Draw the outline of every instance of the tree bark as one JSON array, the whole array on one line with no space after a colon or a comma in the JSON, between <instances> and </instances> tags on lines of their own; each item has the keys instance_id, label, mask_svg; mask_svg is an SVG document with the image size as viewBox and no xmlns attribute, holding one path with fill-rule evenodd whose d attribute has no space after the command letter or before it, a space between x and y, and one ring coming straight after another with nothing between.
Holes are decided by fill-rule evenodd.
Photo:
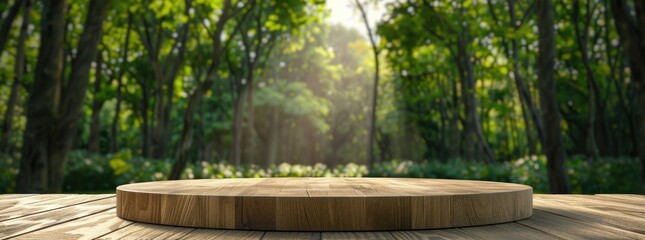
<instances>
[{"instance_id":1,"label":"tree bark","mask_svg":"<svg viewBox=\"0 0 645 240\"><path fill-rule=\"evenodd\" d=\"M30 22L31 2L30 0L23 0L24 7L23 10L22 22L20 30L19 38L17 42L15 63L14 70L14 82L12 83L11 90L7 104L7 109L4 115L4 120L0 135L0 152L9 153L10 147L10 140L13 133L13 123L15 112L15 106L18 104L20 92L20 87L22 83L25 70L25 44L28 33L28 27Z\"/></svg>"},{"instance_id":2,"label":"tree bark","mask_svg":"<svg viewBox=\"0 0 645 240\"><path fill-rule=\"evenodd\" d=\"M99 98L101 92L102 86L102 71L103 59L99 51L96 58L95 76L94 83L94 90L92 104L92 110L90 128L90 133L88 151L92 153L99 153L100 149L100 144L99 140L100 134L100 112L104 101Z\"/></svg>"},{"instance_id":3,"label":"tree bark","mask_svg":"<svg viewBox=\"0 0 645 240\"><path fill-rule=\"evenodd\" d=\"M641 161L641 192L645 194L645 114L643 108L645 108L645 14L645 3L641 1L634 1L634 5L636 14L636 19L631 19L628 6L623 0L610 1L615 24L622 42L623 49L628 58L631 72L631 78L633 82L637 100L635 111L638 127L638 140L636 148L638 156Z\"/></svg>"},{"instance_id":4,"label":"tree bark","mask_svg":"<svg viewBox=\"0 0 645 240\"><path fill-rule=\"evenodd\" d=\"M21 192L60 192L62 188L65 160L73 142L80 118L78 117L84 101L85 93L89 80L89 69L97 51L97 45L101 36L102 22L107 14L109 1L92 0L89 6L88 13L78 45L78 53L72 63L70 77L67 85L63 86L62 75L64 58L63 54L66 0L50 0L44 4L43 15L43 28L34 84L28 101L27 124L24 139L22 158L17 190Z\"/></svg>"},{"instance_id":5,"label":"tree bark","mask_svg":"<svg viewBox=\"0 0 645 240\"><path fill-rule=\"evenodd\" d=\"M50 179L51 166L50 139L54 129L51 123L55 120L57 113L56 108L60 101L60 86L62 82L64 31L65 0L49 0L44 5L42 19L41 41L33 86L27 104L27 124L24 135L21 164L17 182L17 191L22 193L35 192L53 192L53 183Z\"/></svg>"},{"instance_id":6,"label":"tree bark","mask_svg":"<svg viewBox=\"0 0 645 240\"><path fill-rule=\"evenodd\" d=\"M554 78L555 50L554 12L551 0L535 0L536 7L539 43L538 44L538 84L540 95L540 101L543 112L543 121L545 125L545 144L544 149L547 156L547 169L549 177L550 191L553 193L569 193L570 189L564 163L565 155L561 133L561 123L559 109L556 96L556 87Z\"/></svg>"}]
</instances>

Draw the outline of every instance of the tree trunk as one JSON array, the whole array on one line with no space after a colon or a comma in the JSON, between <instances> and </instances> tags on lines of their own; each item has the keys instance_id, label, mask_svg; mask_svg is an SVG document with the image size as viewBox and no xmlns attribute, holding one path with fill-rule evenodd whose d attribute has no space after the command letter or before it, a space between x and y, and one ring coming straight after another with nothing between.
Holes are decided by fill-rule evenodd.
<instances>
[{"instance_id":1,"label":"tree trunk","mask_svg":"<svg viewBox=\"0 0 645 240\"><path fill-rule=\"evenodd\" d=\"M278 111L277 107L271 107L271 116L272 114L271 122L271 126L269 130L269 137L266 157L267 159L265 167L268 167L276 163L279 144L278 146L279 136L281 128L280 128Z\"/></svg>"},{"instance_id":2,"label":"tree trunk","mask_svg":"<svg viewBox=\"0 0 645 240\"><path fill-rule=\"evenodd\" d=\"M146 20L142 18L143 31L138 31L140 40L146 51L154 74L155 85L154 97L155 101L154 110L154 124L152 130L152 157L156 159L161 159L166 157L168 148L167 146L172 127L169 123L170 121L170 112L172 111L174 91L174 81L182 64L186 48L186 43L188 36L188 29L189 23L187 22L178 27L179 36L175 41L170 52L162 61L159 56L163 34L157 23L150 23ZM188 0L185 5L185 15L188 16L188 12L191 6L192 2Z\"/></svg>"},{"instance_id":3,"label":"tree trunk","mask_svg":"<svg viewBox=\"0 0 645 240\"><path fill-rule=\"evenodd\" d=\"M368 131L368 139L367 143L368 147L368 156L369 156L367 165L370 167L375 163L375 159L373 151L373 145L375 136L376 118L377 103L378 96L379 72L380 68L379 61L379 52L378 46L374 37L365 11L362 5L358 0L354 0L360 11L363 21L368 32L368 34L372 48L373 56L374 54L375 69L371 103L370 112L370 123Z\"/></svg>"},{"instance_id":4,"label":"tree trunk","mask_svg":"<svg viewBox=\"0 0 645 240\"><path fill-rule=\"evenodd\" d=\"M30 0L24 0L23 17L19 37L16 48L16 56L14 70L14 82L12 83L10 95L7 104L7 110L5 111L4 120L2 131L0 134L0 153L4 152L8 154L10 149L10 140L13 133L13 122L15 111L15 107L19 101L20 85L22 84L23 76L25 69L25 44L27 37L30 20L31 2Z\"/></svg>"},{"instance_id":5,"label":"tree trunk","mask_svg":"<svg viewBox=\"0 0 645 240\"><path fill-rule=\"evenodd\" d=\"M225 0L221 16L218 22L212 39L213 43L213 52L211 56L211 63L208 74L203 82L199 84L196 90L190 94L188 104L184 112L183 117L182 133L180 138L179 147L176 154L176 160L169 176L169 180L175 180L180 178L186 164L189 152L192 146L194 118L194 113L203 100L204 95L211 87L217 75L221 61L221 58L224 52L220 36L224 29L226 22L230 19L230 15L231 0ZM186 0L186 6L191 6L190 0ZM188 16L189 7L187 7L186 13Z\"/></svg>"},{"instance_id":6,"label":"tree trunk","mask_svg":"<svg viewBox=\"0 0 645 240\"><path fill-rule=\"evenodd\" d=\"M641 192L645 194L645 114L643 108L645 108L645 3L641 1L634 1L636 16L636 21L632 20L629 13L628 5L622 0L611 1L614 20L622 43L623 49L628 58L631 72L631 76L634 86L635 94L637 98L637 102L635 110L638 128L638 140L636 148L638 151L638 155L641 161Z\"/></svg>"},{"instance_id":7,"label":"tree trunk","mask_svg":"<svg viewBox=\"0 0 645 240\"><path fill-rule=\"evenodd\" d=\"M127 28L124 47L123 48L122 60L119 69L119 74L117 78L116 100L114 116L112 120L111 127L110 152L115 153L119 151L118 140L120 112L121 111L122 95L122 89L123 85L122 78L126 71L126 67L128 64L128 54L130 38L130 33L132 25L132 16L130 12L128 12L128 19Z\"/></svg>"},{"instance_id":8,"label":"tree trunk","mask_svg":"<svg viewBox=\"0 0 645 240\"><path fill-rule=\"evenodd\" d=\"M457 55L461 66L460 72L461 72L460 76L463 78L462 85L465 103L466 118L467 125L469 125L469 130L467 133L469 136L471 144L477 140L481 144L482 150L488 163L493 164L496 162L492 152L483 133L479 116L477 112L477 101L475 97L475 78L473 69L473 65L467 50L465 35L463 31L458 38L458 44L457 42L458 51Z\"/></svg>"},{"instance_id":9,"label":"tree trunk","mask_svg":"<svg viewBox=\"0 0 645 240\"><path fill-rule=\"evenodd\" d=\"M241 99L242 101L246 100L247 113L247 117L242 139L242 157L241 161L246 164L250 164L254 163L253 154L253 140L254 116L255 109L254 102L254 83L253 79L254 71L254 64L249 64L249 69L247 79L247 84L244 91L246 92L246 99Z\"/></svg>"},{"instance_id":10,"label":"tree trunk","mask_svg":"<svg viewBox=\"0 0 645 240\"><path fill-rule=\"evenodd\" d=\"M21 165L17 188L19 192L61 192L64 174L65 158L73 142L80 118L78 117L84 101L85 94L89 79L89 73L91 62L95 57L101 34L102 22L107 14L109 1L91 1L89 7L87 18L84 25L84 30L79 39L78 52L73 62L69 81L63 86L62 76L63 66L64 24L66 0L50 0L44 4L43 15L43 27L34 84L28 102L27 127L25 132Z\"/></svg>"},{"instance_id":11,"label":"tree trunk","mask_svg":"<svg viewBox=\"0 0 645 240\"><path fill-rule=\"evenodd\" d=\"M92 105L92 110L90 127L90 131L89 144L88 151L92 153L99 153L100 149L100 144L99 140L100 136L100 113L103 103L103 102L99 97L101 92L102 84L102 71L103 59L100 52L98 52L96 60L95 76L94 85L94 89Z\"/></svg>"},{"instance_id":12,"label":"tree trunk","mask_svg":"<svg viewBox=\"0 0 645 240\"><path fill-rule=\"evenodd\" d=\"M9 32L14 21L17 16L20 9L23 5L24 0L16 0L10 8L6 16L2 21L0 27L0 57L2 54L4 49L9 38ZM30 11L22 11L25 12L25 13Z\"/></svg>"},{"instance_id":13,"label":"tree trunk","mask_svg":"<svg viewBox=\"0 0 645 240\"><path fill-rule=\"evenodd\" d=\"M155 79L155 83L154 98L155 99L154 106L154 114L152 134L151 139L152 149L152 158L159 159L164 157L165 153L165 148L161 146L165 144L163 140L163 135L165 135L166 126L165 122L166 118L164 115L165 111L164 112L165 101L163 93L164 85L164 77L157 60L152 58L151 62L153 66Z\"/></svg>"},{"instance_id":14,"label":"tree trunk","mask_svg":"<svg viewBox=\"0 0 645 240\"><path fill-rule=\"evenodd\" d=\"M149 105L150 97L149 97L147 80L143 80L142 89L142 105L141 109L142 123L141 128L142 136L141 153L144 158L150 158L150 134L149 113L149 109L148 111Z\"/></svg>"},{"instance_id":15,"label":"tree trunk","mask_svg":"<svg viewBox=\"0 0 645 240\"><path fill-rule=\"evenodd\" d=\"M543 121L545 125L545 146L543 146L547 156L547 169L549 177L550 191L553 193L569 193L570 189L564 163L565 155L561 133L562 133L560 115L556 95L556 87L554 78L555 50L554 12L551 0L536 0L536 8L538 27L539 46L538 55L538 84L540 95L540 101L543 112Z\"/></svg>"},{"instance_id":16,"label":"tree trunk","mask_svg":"<svg viewBox=\"0 0 645 240\"><path fill-rule=\"evenodd\" d=\"M49 0L44 5L42 19L41 41L33 86L27 104L27 125L25 130L20 170L17 181L17 191L22 193L37 192L53 192L53 183L50 179L51 166L50 139L54 128L52 123L55 119L57 114L56 107L59 103L60 95L59 91L62 80L64 30L65 0Z\"/></svg>"},{"instance_id":17,"label":"tree trunk","mask_svg":"<svg viewBox=\"0 0 645 240\"><path fill-rule=\"evenodd\" d=\"M242 141L243 119L243 113L244 105L245 91L242 91L242 94L239 95L235 102L234 110L233 129L233 146L232 161L236 166L240 166L242 157Z\"/></svg>"},{"instance_id":18,"label":"tree trunk","mask_svg":"<svg viewBox=\"0 0 645 240\"><path fill-rule=\"evenodd\" d=\"M588 21L585 21L584 27L582 30L582 34L579 26L579 16L580 12L578 0L573 2L573 10L572 19L574 27L578 48L579 51L582 57L582 62L585 68L587 84L589 109L588 116L587 142L587 154L593 159L598 159L598 145L596 142L595 128L596 124L596 100L598 92L596 89L596 81L595 76L589 62L589 58L587 54L587 45ZM589 11L589 3L587 0L587 11ZM588 12L585 14L593 14Z\"/></svg>"},{"instance_id":19,"label":"tree trunk","mask_svg":"<svg viewBox=\"0 0 645 240\"><path fill-rule=\"evenodd\" d=\"M528 109L528 113L530 114L531 118L538 136L539 142L544 147L545 143L544 131L540 119L538 111L533 102L531 94L528 89L526 85L522 76L519 71L519 62L520 60L518 54L519 50L517 40L513 39L511 44L513 53L511 54L513 63L513 71L515 83L517 87L521 102L523 102ZM529 128L527 124L527 132Z\"/></svg>"},{"instance_id":20,"label":"tree trunk","mask_svg":"<svg viewBox=\"0 0 645 240\"><path fill-rule=\"evenodd\" d=\"M451 119L450 123L451 127L451 133L450 142L453 143L450 151L449 160L454 160L460 158L460 147L463 143L462 144L462 139L460 136L460 131L458 126L460 121L459 104L459 99L457 85L457 81L453 79L451 88L452 88L451 104L452 106L450 111L451 113ZM447 77L452 77L452 74L448 74Z\"/></svg>"}]
</instances>

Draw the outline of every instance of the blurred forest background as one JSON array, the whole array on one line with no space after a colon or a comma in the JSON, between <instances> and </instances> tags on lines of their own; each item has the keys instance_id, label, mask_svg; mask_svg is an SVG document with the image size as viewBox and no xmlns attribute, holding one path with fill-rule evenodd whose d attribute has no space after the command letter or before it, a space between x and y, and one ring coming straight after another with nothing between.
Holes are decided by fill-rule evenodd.
<instances>
[{"instance_id":1,"label":"blurred forest background","mask_svg":"<svg viewBox=\"0 0 645 240\"><path fill-rule=\"evenodd\" d=\"M314 0L111 0L0 0L0 192L112 192L117 185L131 182L189 178L312 176L379 176L481 179L529 184L538 192L569 193L645 193L645 116L645 2L637 0L461 0L332 1ZM335 9L344 9L355 17L353 26L329 21Z\"/></svg>"}]
</instances>

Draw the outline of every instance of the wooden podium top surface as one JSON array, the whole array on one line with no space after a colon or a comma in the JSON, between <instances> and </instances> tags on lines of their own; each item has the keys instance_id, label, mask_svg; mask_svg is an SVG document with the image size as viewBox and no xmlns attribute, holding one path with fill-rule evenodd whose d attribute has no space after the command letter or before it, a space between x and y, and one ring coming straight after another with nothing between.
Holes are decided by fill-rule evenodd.
<instances>
[{"instance_id":1,"label":"wooden podium top surface","mask_svg":"<svg viewBox=\"0 0 645 240\"><path fill-rule=\"evenodd\" d=\"M528 190L533 188L524 185L509 183L480 181L412 178L240 178L238 179L208 179L150 182L124 185L117 187L119 191L180 195L268 197L368 197L372 196L385 197L455 195L487 194Z\"/></svg>"}]
</instances>

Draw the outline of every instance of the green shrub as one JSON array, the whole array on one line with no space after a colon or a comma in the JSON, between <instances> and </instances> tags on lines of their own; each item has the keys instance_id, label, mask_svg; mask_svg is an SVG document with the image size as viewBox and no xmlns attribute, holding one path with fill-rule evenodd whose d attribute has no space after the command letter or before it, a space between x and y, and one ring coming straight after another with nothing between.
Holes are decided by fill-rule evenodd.
<instances>
[{"instance_id":1,"label":"green shrub","mask_svg":"<svg viewBox=\"0 0 645 240\"><path fill-rule=\"evenodd\" d=\"M306 165L283 163L266 168L256 165L244 165L239 167L225 163L211 163L203 161L198 163L188 163L182 175L182 179L283 177L404 177L482 180L521 183L532 186L537 193L547 193L549 187L546 169L546 159L542 156L533 156L491 165L480 162L457 160L442 162L436 160L417 162L406 160L395 160L375 164L370 170L366 166L352 163L332 167L319 163L312 166ZM67 161L63 188L65 192L82 192L113 191L117 185L138 182L165 180L172 167L170 160L152 160L133 155L130 151L104 155L90 154L84 151L74 151L69 154ZM579 156L573 156L566 162L573 193L639 193L640 165L639 160L632 158L603 158L592 160ZM17 160L8 155L0 155L0 193L14 193L19 166Z\"/></svg>"}]
</instances>

